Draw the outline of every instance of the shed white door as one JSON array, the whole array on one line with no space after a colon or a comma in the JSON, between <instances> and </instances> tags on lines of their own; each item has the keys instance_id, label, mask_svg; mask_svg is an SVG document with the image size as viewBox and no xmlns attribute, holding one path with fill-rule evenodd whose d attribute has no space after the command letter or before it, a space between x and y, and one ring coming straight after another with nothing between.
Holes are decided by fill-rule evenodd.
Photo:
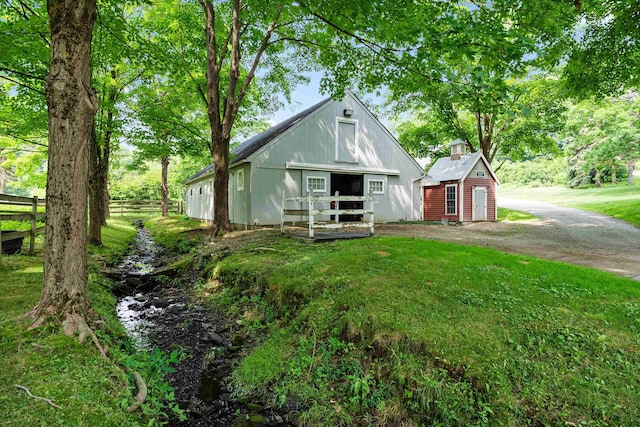
<instances>
[{"instance_id":1,"label":"shed white door","mask_svg":"<svg viewBox=\"0 0 640 427\"><path fill-rule=\"evenodd\" d=\"M472 204L473 202L472 221L487 221L487 187L477 187L473 189Z\"/></svg>"}]
</instances>

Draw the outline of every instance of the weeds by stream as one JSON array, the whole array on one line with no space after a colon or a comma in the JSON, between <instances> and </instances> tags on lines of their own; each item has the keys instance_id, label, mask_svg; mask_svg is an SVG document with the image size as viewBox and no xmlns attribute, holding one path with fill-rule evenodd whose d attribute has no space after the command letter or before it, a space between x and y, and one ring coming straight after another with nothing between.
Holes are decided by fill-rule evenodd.
<instances>
[{"instance_id":1,"label":"weeds by stream","mask_svg":"<svg viewBox=\"0 0 640 427\"><path fill-rule=\"evenodd\" d=\"M196 267L200 264L192 254L183 254L189 261L188 268L176 258L168 258L155 244L148 231L140 227L130 254L118 266L120 292L124 292L118 303L118 315L141 351L160 351L176 363L167 372L166 379L173 389L173 397L184 413L170 415L169 425L218 427L287 426L286 417L274 412L266 406L245 401L236 401L228 384L229 375L237 361L244 341L235 323L220 312L195 302L191 290L193 286L201 283L202 272ZM175 247L187 248L184 244ZM175 263L168 267L166 263Z\"/></svg>"}]
</instances>

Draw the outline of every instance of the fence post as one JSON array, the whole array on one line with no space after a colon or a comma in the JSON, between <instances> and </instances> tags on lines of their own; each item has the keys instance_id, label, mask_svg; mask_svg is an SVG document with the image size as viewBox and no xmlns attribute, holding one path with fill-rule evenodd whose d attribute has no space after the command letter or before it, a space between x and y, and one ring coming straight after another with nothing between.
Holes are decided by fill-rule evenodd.
<instances>
[{"instance_id":1,"label":"fence post","mask_svg":"<svg viewBox=\"0 0 640 427\"><path fill-rule=\"evenodd\" d=\"M314 217L312 211L314 208L313 203L313 199L311 195L311 192L308 192L308 207L309 211L308 215L309 227L309 232L308 234L310 239L314 239L314 231L313 227Z\"/></svg>"},{"instance_id":2,"label":"fence post","mask_svg":"<svg viewBox=\"0 0 640 427\"><path fill-rule=\"evenodd\" d=\"M282 196L281 215L281 234L285 233L284 232L285 214L285 191L283 190Z\"/></svg>"},{"instance_id":3,"label":"fence post","mask_svg":"<svg viewBox=\"0 0 640 427\"><path fill-rule=\"evenodd\" d=\"M35 247L35 242L37 227L36 221L37 219L38 197L34 196L32 200L32 208L31 225L30 238L29 251L29 255L34 255Z\"/></svg>"},{"instance_id":4,"label":"fence post","mask_svg":"<svg viewBox=\"0 0 640 427\"><path fill-rule=\"evenodd\" d=\"M334 209L338 210L339 208L339 202L336 198L334 201L335 206ZM339 223L339 216L336 212L336 214L334 214L336 224ZM334 195L337 198L339 195L339 191L336 191Z\"/></svg>"},{"instance_id":5,"label":"fence post","mask_svg":"<svg viewBox=\"0 0 640 427\"><path fill-rule=\"evenodd\" d=\"M370 234L374 236L374 208L373 193L371 189L370 189L369 193L370 203L370 212L371 210L370 219L371 223L370 228Z\"/></svg>"}]
</instances>

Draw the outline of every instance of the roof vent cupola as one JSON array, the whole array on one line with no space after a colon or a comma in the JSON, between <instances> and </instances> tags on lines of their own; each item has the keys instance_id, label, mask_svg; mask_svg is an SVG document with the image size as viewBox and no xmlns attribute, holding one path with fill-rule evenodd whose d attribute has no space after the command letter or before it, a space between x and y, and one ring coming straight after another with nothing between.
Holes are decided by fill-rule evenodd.
<instances>
[{"instance_id":1,"label":"roof vent cupola","mask_svg":"<svg viewBox=\"0 0 640 427\"><path fill-rule=\"evenodd\" d=\"M466 154L466 143L460 139L457 140L450 144L451 146L451 160L457 160L459 159Z\"/></svg>"}]
</instances>

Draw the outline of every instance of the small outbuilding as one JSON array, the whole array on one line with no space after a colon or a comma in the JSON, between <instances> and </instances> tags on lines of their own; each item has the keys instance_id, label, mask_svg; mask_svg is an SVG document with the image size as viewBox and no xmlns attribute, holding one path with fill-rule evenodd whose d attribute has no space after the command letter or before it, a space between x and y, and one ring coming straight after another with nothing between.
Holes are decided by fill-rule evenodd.
<instances>
[{"instance_id":1,"label":"small outbuilding","mask_svg":"<svg viewBox=\"0 0 640 427\"><path fill-rule=\"evenodd\" d=\"M303 196L310 194L314 196L326 196L338 194L342 196L361 196L372 195L376 222L420 219L422 206L420 180L424 171L391 134L354 94L347 90L343 100L326 99L244 142L232 150L229 186L229 214L231 223L237 228L281 224L284 197ZM186 204L188 217L212 220L213 202L213 168L208 166L186 181Z\"/></svg>"},{"instance_id":2,"label":"small outbuilding","mask_svg":"<svg viewBox=\"0 0 640 427\"><path fill-rule=\"evenodd\" d=\"M477 221L497 221L496 193L499 182L488 162L481 152L469 153L465 152L466 143L460 139L451 144L451 156L437 160L424 176L421 181L424 196L423 213L423 220L460 222Z\"/></svg>"}]
</instances>

